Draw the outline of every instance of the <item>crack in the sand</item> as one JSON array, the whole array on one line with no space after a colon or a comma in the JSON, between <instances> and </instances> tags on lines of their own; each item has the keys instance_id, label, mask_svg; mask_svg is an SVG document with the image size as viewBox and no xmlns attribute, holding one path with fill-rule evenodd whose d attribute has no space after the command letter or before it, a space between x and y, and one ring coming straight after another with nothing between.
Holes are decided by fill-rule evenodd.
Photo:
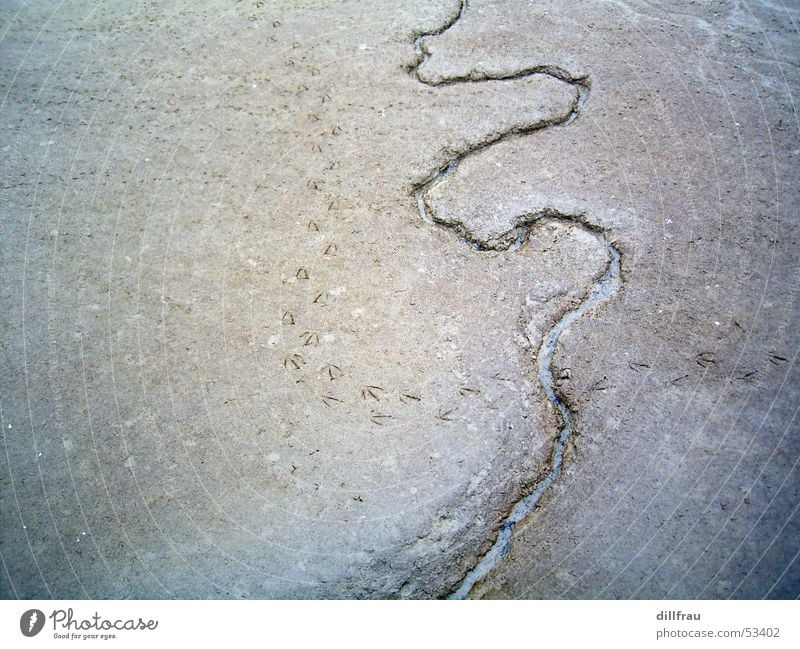
<instances>
[{"instance_id":1,"label":"crack in the sand","mask_svg":"<svg viewBox=\"0 0 800 649\"><path fill-rule=\"evenodd\" d=\"M463 222L439 219L425 197L429 191L455 172L464 159L505 139L522 136L550 127L564 127L578 117L590 91L589 77L574 77L561 68L543 65L526 68L508 73L490 73L473 71L465 75L445 78L434 81L424 79L420 74L420 67L430 56L422 41L426 37L441 35L459 21L468 6L466 0L460 0L457 11L434 31L415 34L414 44L417 55L408 70L417 81L433 87L463 83L519 79L538 74L547 75L574 86L577 93L568 113L560 118L540 120L525 126L514 127L471 147L454 157L413 188L421 218L427 223L447 228L478 250L514 251L525 242L536 225L547 222L559 222L588 231L606 248L609 260L604 272L595 280L578 306L566 312L545 335L538 350L538 376L548 400L558 409L561 419L561 426L554 444L549 463L549 469L528 494L517 500L497 529L497 536L491 548L462 579L458 588L450 594L449 599L462 599L468 596L475 584L486 576L509 551L514 527L534 510L544 494L561 474L566 446L575 427L576 412L556 385L553 360L561 334L585 314L617 292L622 284L620 251L611 240L607 231L590 221L582 214L565 214L553 209L547 209L517 217L513 226L494 240L488 241L476 236Z\"/></svg>"}]
</instances>

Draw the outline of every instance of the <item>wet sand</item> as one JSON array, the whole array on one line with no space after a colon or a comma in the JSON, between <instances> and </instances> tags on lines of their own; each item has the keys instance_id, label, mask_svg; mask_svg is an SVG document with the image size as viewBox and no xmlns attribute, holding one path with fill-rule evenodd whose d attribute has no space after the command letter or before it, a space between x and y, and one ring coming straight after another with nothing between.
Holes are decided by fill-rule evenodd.
<instances>
[{"instance_id":1,"label":"wet sand","mask_svg":"<svg viewBox=\"0 0 800 649\"><path fill-rule=\"evenodd\" d=\"M8 598L444 598L794 598L800 593L798 459L798 225L797 10L764 2L719 6L652 2L538 3L259 3L216 0L190 3L7 4L0 15L2 172L3 357L0 398L3 450L0 474L0 592Z\"/></svg>"}]
</instances>

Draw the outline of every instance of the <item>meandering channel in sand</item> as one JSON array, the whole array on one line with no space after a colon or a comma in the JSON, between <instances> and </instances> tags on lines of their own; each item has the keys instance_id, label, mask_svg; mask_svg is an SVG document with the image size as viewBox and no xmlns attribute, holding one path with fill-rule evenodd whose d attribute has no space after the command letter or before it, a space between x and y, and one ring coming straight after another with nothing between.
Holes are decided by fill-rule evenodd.
<instances>
[{"instance_id":1,"label":"meandering channel in sand","mask_svg":"<svg viewBox=\"0 0 800 649\"><path fill-rule=\"evenodd\" d=\"M493 239L482 238L468 224L438 213L427 199L429 192L455 173L464 159L510 137L523 136L545 128L566 126L578 117L589 95L590 83L588 78L571 76L566 71L548 66L536 66L502 74L491 74L475 71L468 74L432 81L420 75L420 67L430 58L422 39L441 34L452 27L463 15L468 4L462 0L457 12L438 30L417 35L415 42L417 58L410 71L418 81L432 86L476 83L501 80L514 80L536 75L548 75L576 87L578 91L570 112L562 120L535 124L503 132L451 159L414 189L420 216L425 222L452 230L462 239L479 251L492 250L514 251L526 242L533 228L548 222L558 222L590 232L605 248L609 259L604 272L597 278L578 306L566 312L544 336L537 353L539 379L546 395L561 414L561 423L550 459L549 471L534 485L532 490L517 501L501 523L492 547L464 577L457 589L450 595L450 599L464 599L475 585L508 553L514 527L534 510L543 495L561 474L566 445L575 428L576 412L559 391L553 367L553 360L561 334L583 316L616 293L622 285L620 253L604 230L592 223L582 214L567 214L551 208L517 216L512 227Z\"/></svg>"}]
</instances>

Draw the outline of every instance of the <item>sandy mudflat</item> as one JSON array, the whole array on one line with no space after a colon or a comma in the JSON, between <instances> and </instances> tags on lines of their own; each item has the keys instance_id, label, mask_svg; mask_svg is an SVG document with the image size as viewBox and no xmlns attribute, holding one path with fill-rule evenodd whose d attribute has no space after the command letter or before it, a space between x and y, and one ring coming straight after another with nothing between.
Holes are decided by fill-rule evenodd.
<instances>
[{"instance_id":1,"label":"sandy mudflat","mask_svg":"<svg viewBox=\"0 0 800 649\"><path fill-rule=\"evenodd\" d=\"M793 598L800 595L800 385L798 163L799 11L782 3L602 2L246 2L74 2L5 4L0 13L0 217L2 352L0 371L0 593L7 598L580 598Z\"/></svg>"}]
</instances>

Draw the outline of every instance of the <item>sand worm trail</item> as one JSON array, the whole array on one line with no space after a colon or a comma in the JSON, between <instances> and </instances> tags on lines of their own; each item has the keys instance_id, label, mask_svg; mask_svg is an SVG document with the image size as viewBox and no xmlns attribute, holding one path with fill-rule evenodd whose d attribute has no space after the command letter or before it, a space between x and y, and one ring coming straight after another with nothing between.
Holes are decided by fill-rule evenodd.
<instances>
[{"instance_id":1,"label":"sand worm trail","mask_svg":"<svg viewBox=\"0 0 800 649\"><path fill-rule=\"evenodd\" d=\"M561 68L543 65L525 68L502 74L473 71L465 75L450 77L434 82L421 78L419 71L430 55L423 42L424 38L442 34L458 22L467 8L467 0L461 0L457 10L443 25L434 31L416 34L414 42L416 58L408 70L416 80L428 86L480 83L485 81L514 80L534 75L547 75L574 86L578 92L569 113L561 119L539 121L500 133L454 157L414 188L420 216L426 223L448 229L478 250L513 251L523 245L537 225L549 222L557 222L584 230L594 236L607 252L609 260L604 272L591 286L577 307L566 312L544 336L537 353L539 380L548 399L557 409L561 418L561 424L556 436L546 475L535 484L530 492L516 502L500 524L495 541L490 549L463 578L458 588L450 594L449 599L465 599L475 584L485 577L509 551L514 527L534 510L544 494L561 474L566 446L574 430L577 413L557 387L553 359L561 334L584 315L616 294L622 285L621 254L605 230L594 224L582 214L568 214L552 209L517 216L513 227L491 243L476 236L462 223L454 223L438 218L426 199L427 193L456 171L464 159L505 139L524 136L546 128L565 127L578 117L589 95L590 81L588 77L574 77Z\"/></svg>"}]
</instances>

